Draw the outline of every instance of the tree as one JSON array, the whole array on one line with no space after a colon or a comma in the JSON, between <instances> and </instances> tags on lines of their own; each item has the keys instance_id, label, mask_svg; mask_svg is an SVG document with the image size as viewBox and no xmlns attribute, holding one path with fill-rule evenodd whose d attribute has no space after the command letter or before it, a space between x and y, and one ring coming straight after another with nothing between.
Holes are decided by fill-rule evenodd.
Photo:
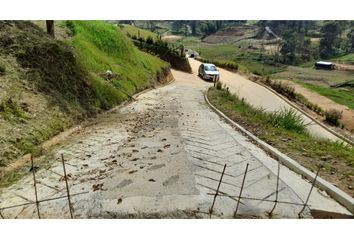
<instances>
[{"instance_id":1,"label":"tree","mask_svg":"<svg viewBox=\"0 0 354 240\"><path fill-rule=\"evenodd\" d=\"M191 27L192 35L196 35L197 33L197 21L195 20L191 20L189 23Z\"/></svg>"},{"instance_id":2,"label":"tree","mask_svg":"<svg viewBox=\"0 0 354 240\"><path fill-rule=\"evenodd\" d=\"M340 35L342 30L338 21L330 21L325 24L321 29L322 39L321 37L319 49L320 47L320 56L324 58L328 58L337 54L340 47Z\"/></svg>"},{"instance_id":3,"label":"tree","mask_svg":"<svg viewBox=\"0 0 354 240\"><path fill-rule=\"evenodd\" d=\"M348 36L349 45L352 51L353 49L354 51L354 28L348 33L347 38Z\"/></svg>"},{"instance_id":4,"label":"tree","mask_svg":"<svg viewBox=\"0 0 354 240\"><path fill-rule=\"evenodd\" d=\"M46 20L46 24L47 32L53 39L55 37L54 26L54 20Z\"/></svg>"},{"instance_id":5,"label":"tree","mask_svg":"<svg viewBox=\"0 0 354 240\"><path fill-rule=\"evenodd\" d=\"M291 63L295 62L297 45L297 39L298 37L296 32L294 31L288 30L283 36L283 44L280 51L283 57L285 63Z\"/></svg>"},{"instance_id":6,"label":"tree","mask_svg":"<svg viewBox=\"0 0 354 240\"><path fill-rule=\"evenodd\" d=\"M296 64L302 61L309 61L312 57L311 41L306 35L307 29L306 31L305 21L292 21L289 25L287 30L283 33L283 44L280 51L283 57L284 63Z\"/></svg>"}]
</instances>

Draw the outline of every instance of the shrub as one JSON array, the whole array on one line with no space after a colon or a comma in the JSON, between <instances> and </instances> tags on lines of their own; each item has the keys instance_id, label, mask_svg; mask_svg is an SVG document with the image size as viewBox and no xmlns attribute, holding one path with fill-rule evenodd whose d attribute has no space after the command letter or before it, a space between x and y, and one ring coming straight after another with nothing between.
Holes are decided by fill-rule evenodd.
<instances>
[{"instance_id":1,"label":"shrub","mask_svg":"<svg viewBox=\"0 0 354 240\"><path fill-rule=\"evenodd\" d=\"M221 81L217 81L216 84L216 89L221 90L222 89L222 85Z\"/></svg>"},{"instance_id":2,"label":"shrub","mask_svg":"<svg viewBox=\"0 0 354 240\"><path fill-rule=\"evenodd\" d=\"M0 102L0 114L7 120L12 120L12 119L16 120L21 119L25 120L28 119L28 118L24 112L19 106L17 102L10 97L8 98L2 99Z\"/></svg>"},{"instance_id":3,"label":"shrub","mask_svg":"<svg viewBox=\"0 0 354 240\"><path fill-rule=\"evenodd\" d=\"M146 43L149 44L154 44L154 39L153 41L152 37L149 36L146 40Z\"/></svg>"},{"instance_id":4,"label":"shrub","mask_svg":"<svg viewBox=\"0 0 354 240\"><path fill-rule=\"evenodd\" d=\"M71 36L74 36L76 33L75 25L73 21L68 20L68 21L65 22L67 29L68 27L69 33L67 33Z\"/></svg>"},{"instance_id":5,"label":"shrub","mask_svg":"<svg viewBox=\"0 0 354 240\"><path fill-rule=\"evenodd\" d=\"M270 86L276 91L293 99L297 98L296 97L295 88L287 84L285 84L279 81L275 81L275 82L270 83Z\"/></svg>"},{"instance_id":6,"label":"shrub","mask_svg":"<svg viewBox=\"0 0 354 240\"><path fill-rule=\"evenodd\" d=\"M342 112L339 111L335 109L331 109L327 111L325 111L324 115L325 113L325 120L329 123L335 126L339 126L340 124L339 120L342 118Z\"/></svg>"},{"instance_id":7,"label":"shrub","mask_svg":"<svg viewBox=\"0 0 354 240\"><path fill-rule=\"evenodd\" d=\"M273 113L270 114L271 120L271 124L276 127L281 127L288 130L300 133L305 132L305 128L306 124L305 124L303 119L302 119L301 115L297 114L295 110L293 109L281 109L283 110Z\"/></svg>"},{"instance_id":8,"label":"shrub","mask_svg":"<svg viewBox=\"0 0 354 240\"><path fill-rule=\"evenodd\" d=\"M197 60L201 61L202 62L215 64L216 66L224 68L231 71L238 71L239 65L232 61L225 61L215 60L203 58L198 57Z\"/></svg>"},{"instance_id":9,"label":"shrub","mask_svg":"<svg viewBox=\"0 0 354 240\"><path fill-rule=\"evenodd\" d=\"M4 75L6 71L6 67L4 65L0 65L0 76Z\"/></svg>"}]
</instances>

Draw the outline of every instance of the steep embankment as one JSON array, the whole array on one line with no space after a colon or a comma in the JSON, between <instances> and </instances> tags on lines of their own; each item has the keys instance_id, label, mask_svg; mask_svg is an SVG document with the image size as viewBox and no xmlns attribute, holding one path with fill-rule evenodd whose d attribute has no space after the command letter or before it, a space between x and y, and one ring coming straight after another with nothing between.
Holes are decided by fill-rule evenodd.
<instances>
[{"instance_id":1,"label":"steep embankment","mask_svg":"<svg viewBox=\"0 0 354 240\"><path fill-rule=\"evenodd\" d=\"M169 75L168 64L155 57L140 51L132 44L128 38L115 27L107 23L96 21L75 21L66 22L65 28L71 36L70 40L63 42L50 38L39 26L27 21L0 21L0 175L8 164L24 154L36 151L36 147L42 142L58 133L67 127L99 112L110 108L120 103L133 94L155 84L157 79L163 81ZM16 173L5 177L16 178ZM112 74L105 74L108 69Z\"/></svg>"}]
</instances>

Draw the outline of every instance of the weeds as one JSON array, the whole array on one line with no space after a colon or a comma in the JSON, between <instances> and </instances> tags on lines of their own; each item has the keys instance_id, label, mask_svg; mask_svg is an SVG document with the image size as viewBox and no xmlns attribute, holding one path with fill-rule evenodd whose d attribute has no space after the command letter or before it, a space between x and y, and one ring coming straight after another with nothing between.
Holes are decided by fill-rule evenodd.
<instances>
[{"instance_id":1,"label":"weeds","mask_svg":"<svg viewBox=\"0 0 354 240\"><path fill-rule=\"evenodd\" d=\"M287 97L291 100L296 100L303 104L309 109L317 113L322 116L323 114L323 109L319 106L316 104L312 103L306 98L302 95L298 93L295 92L295 88L291 86L288 84L283 83L280 81L272 81L268 75L264 82L266 84L279 93Z\"/></svg>"},{"instance_id":2,"label":"weeds","mask_svg":"<svg viewBox=\"0 0 354 240\"><path fill-rule=\"evenodd\" d=\"M6 69L6 67L4 65L0 64L0 76L1 76L5 75Z\"/></svg>"},{"instance_id":3,"label":"weeds","mask_svg":"<svg viewBox=\"0 0 354 240\"><path fill-rule=\"evenodd\" d=\"M9 121L14 120L26 120L30 118L25 114L25 113L19 106L17 102L10 97L8 98L6 98L0 101L0 114L3 115L4 118Z\"/></svg>"},{"instance_id":4,"label":"weeds","mask_svg":"<svg viewBox=\"0 0 354 240\"><path fill-rule=\"evenodd\" d=\"M301 115L297 114L295 110L293 109L281 109L283 110L273 113L270 114L270 121L274 127L280 127L290 131L293 131L299 133L304 133L305 131L306 124L305 124L303 119L302 119Z\"/></svg>"},{"instance_id":5,"label":"weeds","mask_svg":"<svg viewBox=\"0 0 354 240\"><path fill-rule=\"evenodd\" d=\"M331 109L329 110L324 112L325 118L326 121L331 124L335 126L339 126L340 125L340 121L339 121L342 117L342 112L339 111L335 109Z\"/></svg>"},{"instance_id":6,"label":"weeds","mask_svg":"<svg viewBox=\"0 0 354 240\"><path fill-rule=\"evenodd\" d=\"M287 84L283 83L279 81L269 81L269 84L271 88L272 88L279 93L288 97L292 99L296 99L296 95L294 87L291 86Z\"/></svg>"},{"instance_id":7,"label":"weeds","mask_svg":"<svg viewBox=\"0 0 354 240\"><path fill-rule=\"evenodd\" d=\"M222 85L221 81L217 81L216 84L216 89L221 90L222 89Z\"/></svg>"},{"instance_id":8,"label":"weeds","mask_svg":"<svg viewBox=\"0 0 354 240\"><path fill-rule=\"evenodd\" d=\"M234 109L236 109L244 115L249 117L253 117L264 124L270 125L274 127L284 129L292 132L301 133L306 133L306 125L304 121L300 115L296 113L296 111L292 109L283 109L277 112L271 113L266 112L260 108L255 108L249 104L243 99L240 100L237 96L231 93L225 89L219 91L221 96L231 102Z\"/></svg>"}]
</instances>

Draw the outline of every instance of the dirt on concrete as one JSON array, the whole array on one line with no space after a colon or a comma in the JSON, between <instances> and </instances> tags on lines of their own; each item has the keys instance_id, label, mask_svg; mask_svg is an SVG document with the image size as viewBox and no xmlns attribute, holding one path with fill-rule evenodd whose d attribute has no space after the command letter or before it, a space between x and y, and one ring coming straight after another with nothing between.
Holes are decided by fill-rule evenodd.
<instances>
[{"instance_id":1,"label":"dirt on concrete","mask_svg":"<svg viewBox=\"0 0 354 240\"><path fill-rule=\"evenodd\" d=\"M217 198L213 211L212 218L232 218L246 165L250 164L244 189L244 196L259 200L242 199L238 212L240 218L269 218L268 212L275 203L266 201L274 199L275 189L277 180L276 171L277 162L225 122L206 105L203 91L212 84L200 79L195 72L191 74L173 71L175 82L166 86L139 95L135 101L123 107L115 109L96 118L84 129L44 155L35 159L39 200L43 199L66 196L65 184L61 162L61 154L65 159L66 165L75 218L209 218L209 212L224 164L228 164L220 191L221 196ZM274 213L274 218L297 218L304 202L308 194L311 184L281 165L281 173L279 199L297 204L292 205L279 203ZM34 194L32 173L28 171L28 176L0 192L0 208L17 204L34 202ZM69 218L67 198L57 200L40 203L40 211L43 218ZM330 210L348 214L347 210L317 189L314 190L309 203L312 209ZM24 206L3 210L2 215L6 218L37 218L36 206L31 204ZM307 208L303 213L303 217L312 218ZM41 164L45 160L46 164Z\"/></svg>"}]
</instances>

